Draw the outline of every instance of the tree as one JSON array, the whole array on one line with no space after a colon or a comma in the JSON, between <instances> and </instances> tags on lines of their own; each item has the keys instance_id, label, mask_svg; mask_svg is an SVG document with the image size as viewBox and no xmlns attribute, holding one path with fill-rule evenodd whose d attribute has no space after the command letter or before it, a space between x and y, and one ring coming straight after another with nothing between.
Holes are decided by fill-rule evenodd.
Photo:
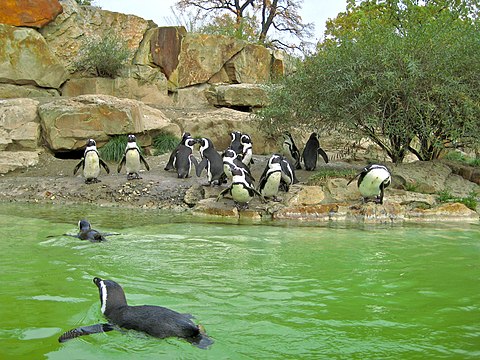
<instances>
[{"instance_id":1,"label":"tree","mask_svg":"<svg viewBox=\"0 0 480 360\"><path fill-rule=\"evenodd\" d=\"M211 32L216 28L221 34L222 26L229 17L228 24L233 25L236 36L240 38L253 37L250 35L245 35L245 31L254 31L256 41L261 44L284 49L303 49L309 46L307 39L313 37L314 25L310 23L304 24L298 12L304 0L197 0L180 0L175 4L179 10L184 11L191 9L199 10L203 16L202 20L207 22L206 28ZM300 40L299 44L283 39L284 34Z\"/></svg>"},{"instance_id":2,"label":"tree","mask_svg":"<svg viewBox=\"0 0 480 360\"><path fill-rule=\"evenodd\" d=\"M346 13L342 13L327 26L326 40L319 45L317 53L307 58L297 72L271 88L271 105L261 114L263 125L277 132L299 125L311 128L337 128L362 137L368 137L382 148L394 162L401 162L409 150L422 160L438 158L446 146L465 144L478 147L480 128L480 61L480 35L478 21L474 13L469 15L465 7L448 8L448 1L437 1L433 4L420 5L408 0L399 2L368 0L355 7L352 0Z\"/></svg>"}]
</instances>

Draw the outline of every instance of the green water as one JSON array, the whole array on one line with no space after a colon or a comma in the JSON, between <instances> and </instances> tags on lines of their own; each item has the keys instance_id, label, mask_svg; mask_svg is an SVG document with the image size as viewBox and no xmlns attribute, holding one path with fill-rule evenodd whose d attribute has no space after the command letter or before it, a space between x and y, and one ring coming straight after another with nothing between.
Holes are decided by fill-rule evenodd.
<instances>
[{"instance_id":1,"label":"green water","mask_svg":"<svg viewBox=\"0 0 480 360\"><path fill-rule=\"evenodd\" d=\"M480 225L373 227L266 225L244 225L221 223L202 223L191 219L148 212L97 209L0 204L0 266L1 280L0 303L0 359L379 359L479 359L480 353ZM103 322L97 288L91 281L94 276L115 280L123 286L131 305L151 304L165 306L180 312L193 314L216 342L209 350L201 350L180 339L159 340L134 331L112 332L83 337L61 344L57 342L58 336L71 328ZM60 235L66 232L76 232L76 222L85 216L97 230L122 233L105 243L95 244Z\"/></svg>"}]
</instances>

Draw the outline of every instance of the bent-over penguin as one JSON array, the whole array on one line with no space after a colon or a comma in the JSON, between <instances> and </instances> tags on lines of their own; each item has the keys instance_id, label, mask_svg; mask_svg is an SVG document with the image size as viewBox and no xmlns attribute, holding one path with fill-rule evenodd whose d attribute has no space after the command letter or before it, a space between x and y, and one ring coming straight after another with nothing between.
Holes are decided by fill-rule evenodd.
<instances>
[{"instance_id":1,"label":"bent-over penguin","mask_svg":"<svg viewBox=\"0 0 480 360\"><path fill-rule=\"evenodd\" d=\"M76 166L73 173L75 175L80 167L81 165L83 168L83 175L85 179L85 183L88 184L97 183L101 181L98 178L100 171L100 166L102 166L109 175L110 170L108 166L100 157L97 149L95 140L92 139L88 139L86 149L85 149L83 158L81 160Z\"/></svg>"},{"instance_id":2,"label":"bent-over penguin","mask_svg":"<svg viewBox=\"0 0 480 360\"><path fill-rule=\"evenodd\" d=\"M101 332L111 331L117 326L121 328L140 331L148 334L154 337L161 338L176 337L185 339L192 344L201 348L206 348L212 344L213 340L206 335L201 327L193 323L191 319L192 315L182 314L167 308L159 306L148 305L138 306L128 306L125 294L122 288L117 282L110 280L105 280L95 277L93 280L94 284L98 287L101 305L101 310L105 317L109 320L110 324L100 324L74 329L67 332L60 336L59 341L63 342L81 336Z\"/></svg>"},{"instance_id":3,"label":"bent-over penguin","mask_svg":"<svg viewBox=\"0 0 480 360\"><path fill-rule=\"evenodd\" d=\"M313 132L310 136L305 146L302 155L306 171L312 171L316 169L318 155L320 154L326 163L328 163L328 157L324 150L320 146L319 141L315 132Z\"/></svg>"},{"instance_id":4,"label":"bent-over penguin","mask_svg":"<svg viewBox=\"0 0 480 360\"><path fill-rule=\"evenodd\" d=\"M284 134L284 141L282 145L284 152L284 153L289 161L295 168L296 169L301 169L301 157L300 152L295 143L291 134L291 133L288 132Z\"/></svg>"},{"instance_id":5,"label":"bent-over penguin","mask_svg":"<svg viewBox=\"0 0 480 360\"><path fill-rule=\"evenodd\" d=\"M265 200L261 193L256 190L253 185L249 177L244 169L234 166L233 165L231 169L232 175L232 182L230 186L218 194L216 201L228 194L232 196L235 205L239 210L243 210L248 208L248 204L256 194L265 202Z\"/></svg>"},{"instance_id":6,"label":"bent-over penguin","mask_svg":"<svg viewBox=\"0 0 480 360\"><path fill-rule=\"evenodd\" d=\"M127 174L127 180L136 179L141 179L139 174L141 163L143 163L148 172L150 168L144 157L142 155L140 149L136 143L136 139L135 135L130 134L132 135L128 135L128 141L125 150L124 154L119 164L117 170L119 174L124 164L125 165Z\"/></svg>"},{"instance_id":7,"label":"bent-over penguin","mask_svg":"<svg viewBox=\"0 0 480 360\"><path fill-rule=\"evenodd\" d=\"M282 157L274 153L269 159L262 175L259 181L259 191L264 198L271 198L275 201L278 201L276 196L277 196L282 178L282 169L281 165Z\"/></svg>"},{"instance_id":8,"label":"bent-over penguin","mask_svg":"<svg viewBox=\"0 0 480 360\"><path fill-rule=\"evenodd\" d=\"M216 151L214 146L212 142L209 138L202 138L196 141L201 145L199 150L202 158L196 169L196 174L199 178L204 168L207 172L208 185L219 185L225 181L225 175L223 169L223 160L220 154Z\"/></svg>"},{"instance_id":9,"label":"bent-over penguin","mask_svg":"<svg viewBox=\"0 0 480 360\"><path fill-rule=\"evenodd\" d=\"M355 178L359 177L357 184L359 190L363 198L364 202L368 201L370 197L374 197L373 201L383 205L384 189L390 185L391 181L391 177L390 172L387 167L382 165L376 164L371 164L362 169L362 171L353 178L347 183L347 187Z\"/></svg>"},{"instance_id":10,"label":"bent-over penguin","mask_svg":"<svg viewBox=\"0 0 480 360\"><path fill-rule=\"evenodd\" d=\"M246 172L250 177L252 183L254 180L252 176L251 177L251 172L249 167L242 162L241 157L237 154L236 154L234 150L233 150L229 148L227 149L226 149L222 156L224 173L229 180L232 180L233 174L232 176L231 169L233 167L239 167L245 170Z\"/></svg>"}]
</instances>

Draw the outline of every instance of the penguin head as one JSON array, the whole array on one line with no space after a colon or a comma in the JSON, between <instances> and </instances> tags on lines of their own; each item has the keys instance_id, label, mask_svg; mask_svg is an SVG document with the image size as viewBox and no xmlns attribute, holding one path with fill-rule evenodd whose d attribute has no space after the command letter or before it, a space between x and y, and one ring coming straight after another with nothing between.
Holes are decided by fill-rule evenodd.
<instances>
[{"instance_id":1,"label":"penguin head","mask_svg":"<svg viewBox=\"0 0 480 360\"><path fill-rule=\"evenodd\" d=\"M188 132L184 132L182 135L182 141L183 143L186 139L191 138L191 134Z\"/></svg>"},{"instance_id":2,"label":"penguin head","mask_svg":"<svg viewBox=\"0 0 480 360\"><path fill-rule=\"evenodd\" d=\"M311 136L310 134L310 139L317 139L317 133L316 132L312 132Z\"/></svg>"},{"instance_id":3,"label":"penguin head","mask_svg":"<svg viewBox=\"0 0 480 360\"><path fill-rule=\"evenodd\" d=\"M237 131L235 131L230 133L232 140L231 140L232 142L236 140L240 140L241 134L242 136L241 132Z\"/></svg>"},{"instance_id":4,"label":"penguin head","mask_svg":"<svg viewBox=\"0 0 480 360\"><path fill-rule=\"evenodd\" d=\"M214 146L212 142L209 138L200 138L202 139L197 139L197 143L201 144L200 145L201 149L206 150L204 149L210 148L214 149Z\"/></svg>"},{"instance_id":5,"label":"penguin head","mask_svg":"<svg viewBox=\"0 0 480 360\"><path fill-rule=\"evenodd\" d=\"M251 137L247 134L242 134L240 140L241 144L251 144L252 142Z\"/></svg>"},{"instance_id":6,"label":"penguin head","mask_svg":"<svg viewBox=\"0 0 480 360\"><path fill-rule=\"evenodd\" d=\"M136 138L135 135L131 134L129 135L128 136L128 142L130 143L134 142L132 143L136 142Z\"/></svg>"},{"instance_id":7,"label":"penguin head","mask_svg":"<svg viewBox=\"0 0 480 360\"><path fill-rule=\"evenodd\" d=\"M82 231L87 231L91 229L91 225L87 220L83 219L78 222L79 230Z\"/></svg>"},{"instance_id":8,"label":"penguin head","mask_svg":"<svg viewBox=\"0 0 480 360\"><path fill-rule=\"evenodd\" d=\"M226 149L223 155L223 157L227 158L234 159L238 156L237 155L235 151L229 148L227 149Z\"/></svg>"},{"instance_id":9,"label":"penguin head","mask_svg":"<svg viewBox=\"0 0 480 360\"><path fill-rule=\"evenodd\" d=\"M107 316L111 310L127 305L125 294L122 288L119 284L114 281L110 280L103 280L100 278L96 277L92 279L94 283L98 288L100 297L101 305L101 312Z\"/></svg>"},{"instance_id":10,"label":"penguin head","mask_svg":"<svg viewBox=\"0 0 480 360\"><path fill-rule=\"evenodd\" d=\"M233 176L244 176L245 174L243 169L236 166L231 166L231 171Z\"/></svg>"},{"instance_id":11,"label":"penguin head","mask_svg":"<svg viewBox=\"0 0 480 360\"><path fill-rule=\"evenodd\" d=\"M182 141L183 145L184 145L193 149L193 147L197 142L198 144L198 140L196 139L190 138L192 137L187 137Z\"/></svg>"},{"instance_id":12,"label":"penguin head","mask_svg":"<svg viewBox=\"0 0 480 360\"><path fill-rule=\"evenodd\" d=\"M88 139L86 145L88 147L96 147L96 143L95 140L91 139Z\"/></svg>"}]
</instances>

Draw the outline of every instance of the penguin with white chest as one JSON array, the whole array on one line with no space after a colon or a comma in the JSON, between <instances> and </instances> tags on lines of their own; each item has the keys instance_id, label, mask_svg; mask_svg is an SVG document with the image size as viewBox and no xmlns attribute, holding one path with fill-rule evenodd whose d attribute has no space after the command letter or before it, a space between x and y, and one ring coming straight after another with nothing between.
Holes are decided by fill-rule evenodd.
<instances>
[{"instance_id":1,"label":"penguin with white chest","mask_svg":"<svg viewBox=\"0 0 480 360\"><path fill-rule=\"evenodd\" d=\"M193 148L197 141L191 137L186 137L183 142L183 143L178 145L175 151L172 161L172 166L177 170L177 174L178 178L186 178L190 176L190 173L193 166L197 167L198 163L196 159L193 154Z\"/></svg>"},{"instance_id":2,"label":"penguin with white chest","mask_svg":"<svg viewBox=\"0 0 480 360\"><path fill-rule=\"evenodd\" d=\"M297 147L293 139L292 135L288 132L284 134L284 141L282 145L283 149L285 155L289 161L295 168L296 169L301 169L301 165L300 163L301 159L300 152Z\"/></svg>"},{"instance_id":3,"label":"penguin with white chest","mask_svg":"<svg viewBox=\"0 0 480 360\"><path fill-rule=\"evenodd\" d=\"M125 294L121 286L113 280L105 280L95 277L93 280L94 284L98 287L101 305L101 310L105 317L109 320L109 324L100 324L74 329L67 332L60 336L59 341L63 342L80 336L109 331L113 330L117 327L139 331L146 333L154 337L161 338L176 337L185 339L192 344L201 348L206 348L214 342L204 333L202 328L193 323L190 315L182 314L167 308L159 306L146 305L140 306L128 306Z\"/></svg>"},{"instance_id":4,"label":"penguin with white chest","mask_svg":"<svg viewBox=\"0 0 480 360\"><path fill-rule=\"evenodd\" d=\"M231 170L234 167L238 167L244 169L252 182L254 181L253 177L251 176L251 172L249 167L243 163L240 156L236 154L234 150L228 148L223 154L222 158L223 162L224 173L229 180L232 180L233 176Z\"/></svg>"},{"instance_id":5,"label":"penguin with white chest","mask_svg":"<svg viewBox=\"0 0 480 360\"><path fill-rule=\"evenodd\" d=\"M276 197L279 191L280 184L282 180L282 176L281 157L275 154L270 157L262 175L259 182L259 191L264 198L271 198L275 201L278 201Z\"/></svg>"},{"instance_id":6,"label":"penguin with white chest","mask_svg":"<svg viewBox=\"0 0 480 360\"><path fill-rule=\"evenodd\" d=\"M170 155L169 160L166 165L164 169L166 171L170 171L168 170L174 169L173 163L175 158L175 156L179 148L183 145L185 145L185 141L188 139L193 139L190 133L189 132L185 132L182 134L182 138L181 140L175 149L174 148Z\"/></svg>"},{"instance_id":7,"label":"penguin with white chest","mask_svg":"<svg viewBox=\"0 0 480 360\"><path fill-rule=\"evenodd\" d=\"M208 185L219 185L225 182L225 176L223 168L223 160L220 154L216 151L214 146L211 140L207 138L202 138L196 141L200 144L200 149L199 149L202 159L196 168L196 175L199 177L204 169L206 169L207 175Z\"/></svg>"},{"instance_id":8,"label":"penguin with white chest","mask_svg":"<svg viewBox=\"0 0 480 360\"><path fill-rule=\"evenodd\" d=\"M97 149L95 140L91 139L88 139L86 148L84 152L84 156L74 169L73 173L75 176L81 165L83 168L83 175L85 179L85 183L88 184L97 183L101 181L98 178L100 171L100 166L102 166L109 175L110 170L108 166L100 157Z\"/></svg>"},{"instance_id":9,"label":"penguin with white chest","mask_svg":"<svg viewBox=\"0 0 480 360\"><path fill-rule=\"evenodd\" d=\"M310 136L304 148L302 155L306 171L313 171L316 167L319 153L327 164L329 162L328 157L324 150L320 146L319 141L315 132L310 135Z\"/></svg>"},{"instance_id":10,"label":"penguin with white chest","mask_svg":"<svg viewBox=\"0 0 480 360\"><path fill-rule=\"evenodd\" d=\"M368 199L373 197L373 201L383 205L384 189L390 185L391 181L391 177L390 172L387 167L382 165L376 164L371 164L362 169L362 171L353 178L347 183L347 186L356 178L358 177L357 185L365 203L370 200Z\"/></svg>"},{"instance_id":11,"label":"penguin with white chest","mask_svg":"<svg viewBox=\"0 0 480 360\"><path fill-rule=\"evenodd\" d=\"M123 156L118 166L117 171L119 174L125 164L127 175L127 180L137 179L141 179L139 173L142 162L148 172L151 169L141 153L140 149L136 143L136 139L135 135L128 135L128 140L126 148Z\"/></svg>"},{"instance_id":12,"label":"penguin with white chest","mask_svg":"<svg viewBox=\"0 0 480 360\"><path fill-rule=\"evenodd\" d=\"M252 200L255 195L259 196L264 203L265 200L261 193L257 191L254 187L252 182L244 169L234 166L231 168L232 176L232 182L230 186L219 193L216 201L223 197L227 194L230 194L234 201L235 206L240 210L244 210L248 208L248 203Z\"/></svg>"}]
</instances>

